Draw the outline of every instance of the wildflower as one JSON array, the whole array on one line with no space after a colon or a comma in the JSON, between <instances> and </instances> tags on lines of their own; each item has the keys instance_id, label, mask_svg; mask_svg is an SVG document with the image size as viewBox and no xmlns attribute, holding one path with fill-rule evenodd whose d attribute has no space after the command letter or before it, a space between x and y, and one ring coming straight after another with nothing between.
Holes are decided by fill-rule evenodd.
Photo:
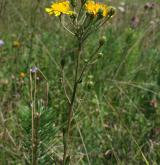
<instances>
[{"instance_id":1,"label":"wildflower","mask_svg":"<svg viewBox=\"0 0 160 165\"><path fill-rule=\"evenodd\" d=\"M0 46L1 48L4 44L4 41L2 40L0 40Z\"/></svg>"},{"instance_id":2,"label":"wildflower","mask_svg":"<svg viewBox=\"0 0 160 165\"><path fill-rule=\"evenodd\" d=\"M22 72L21 72L19 76L21 77L19 78L23 78L22 79L26 77L26 73Z\"/></svg>"},{"instance_id":3,"label":"wildflower","mask_svg":"<svg viewBox=\"0 0 160 165\"><path fill-rule=\"evenodd\" d=\"M73 15L74 14L74 10L73 12L70 6L70 2L68 1L61 1L63 2L58 2L52 3L51 7L49 8L45 8L45 10L49 15L53 15L54 14L56 16L60 16L62 14Z\"/></svg>"},{"instance_id":4,"label":"wildflower","mask_svg":"<svg viewBox=\"0 0 160 165\"><path fill-rule=\"evenodd\" d=\"M17 40L14 41L12 46L15 48L19 48L21 45L21 43Z\"/></svg>"},{"instance_id":5,"label":"wildflower","mask_svg":"<svg viewBox=\"0 0 160 165\"><path fill-rule=\"evenodd\" d=\"M93 1L89 1L85 4L85 8L87 12L94 15L95 16L99 15L100 11L103 17L106 17L108 14L108 10L109 12L108 8L109 7L104 4L98 3L97 3Z\"/></svg>"},{"instance_id":6,"label":"wildflower","mask_svg":"<svg viewBox=\"0 0 160 165\"><path fill-rule=\"evenodd\" d=\"M36 73L38 70L38 68L36 67L32 67L30 70L31 73Z\"/></svg>"}]
</instances>

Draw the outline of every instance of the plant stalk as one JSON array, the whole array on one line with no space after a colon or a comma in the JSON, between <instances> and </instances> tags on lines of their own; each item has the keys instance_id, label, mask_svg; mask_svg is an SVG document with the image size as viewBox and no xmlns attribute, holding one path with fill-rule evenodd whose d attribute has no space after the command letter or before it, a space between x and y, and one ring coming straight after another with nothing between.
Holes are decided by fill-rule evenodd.
<instances>
[{"instance_id":1,"label":"plant stalk","mask_svg":"<svg viewBox=\"0 0 160 165\"><path fill-rule=\"evenodd\" d=\"M66 161L69 157L68 147L70 143L71 139L70 140L71 125L72 123L73 109L76 96L77 89L79 81L78 83L78 74L80 59L80 57L82 49L82 44L81 40L79 40L77 57L76 61L75 72L75 76L74 80L73 91L71 96L71 100L70 98L71 102L69 103L68 110L68 119L67 121L66 136L65 142L64 145L65 143L64 148L63 163L63 165L66 165Z\"/></svg>"}]
</instances>

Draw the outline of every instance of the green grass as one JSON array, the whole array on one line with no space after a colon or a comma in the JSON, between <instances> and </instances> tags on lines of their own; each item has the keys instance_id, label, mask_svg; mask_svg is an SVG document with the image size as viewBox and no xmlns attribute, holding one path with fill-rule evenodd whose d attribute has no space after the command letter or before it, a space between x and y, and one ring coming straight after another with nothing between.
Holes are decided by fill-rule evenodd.
<instances>
[{"instance_id":1,"label":"green grass","mask_svg":"<svg viewBox=\"0 0 160 165\"><path fill-rule=\"evenodd\" d=\"M104 165L111 164L126 165L145 164L158 165L160 161L160 110L159 106L160 98L160 33L159 29L160 19L160 0L154 1L156 4L154 10L144 10L144 4L148 1L142 0L136 0L133 2L129 0L125 0L125 13L120 12L119 7L121 1L115 0L111 4L117 8L117 13L110 23L98 33L93 34L86 42L86 51L85 58L97 44L97 38L102 35L106 35L107 41L102 49L103 57L99 59L91 66L78 89L76 109L74 113L74 122L72 138L72 150L73 165ZM74 39L59 25L57 17L50 18L44 11L44 8L49 5L49 2L37 1L32 2L28 0L17 0L15 1L3 0L6 4L0 12L0 39L4 40L5 44L0 50L0 63L1 67L0 72L0 164L5 165L16 165L31 164L31 129L30 82L29 69L33 66L37 66L47 78L47 81L39 74L40 79L37 85L37 108L40 113L40 126L38 134L39 143L38 150L39 165L47 165L56 164L63 155L63 139L62 137L63 129L66 124L66 99L60 81L60 60L64 55L66 63L65 70L66 74L65 77L69 86L72 85L73 66L74 56ZM139 23L136 28L131 28L131 18L136 15L139 19ZM14 40L18 40L22 43L20 48L13 48L12 44ZM46 88L47 82L49 84L48 101L48 105L44 106L47 99L46 92ZM26 73L26 77L22 80L18 75L22 72Z\"/></svg>"}]
</instances>

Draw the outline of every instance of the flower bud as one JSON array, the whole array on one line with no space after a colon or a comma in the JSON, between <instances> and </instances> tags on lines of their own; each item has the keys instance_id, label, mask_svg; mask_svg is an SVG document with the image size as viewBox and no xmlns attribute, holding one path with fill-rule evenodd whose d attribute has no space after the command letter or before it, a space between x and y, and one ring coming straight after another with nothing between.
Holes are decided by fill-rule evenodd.
<instances>
[{"instance_id":1,"label":"flower bud","mask_svg":"<svg viewBox=\"0 0 160 165\"><path fill-rule=\"evenodd\" d=\"M77 16L77 15L78 14L74 13L69 17L74 20L75 20Z\"/></svg>"},{"instance_id":2,"label":"flower bud","mask_svg":"<svg viewBox=\"0 0 160 165\"><path fill-rule=\"evenodd\" d=\"M78 82L78 83L82 83L82 77Z\"/></svg>"},{"instance_id":3,"label":"flower bud","mask_svg":"<svg viewBox=\"0 0 160 165\"><path fill-rule=\"evenodd\" d=\"M76 0L70 0L71 5L74 7L76 7Z\"/></svg>"},{"instance_id":4,"label":"flower bud","mask_svg":"<svg viewBox=\"0 0 160 165\"><path fill-rule=\"evenodd\" d=\"M98 59L102 58L104 54L100 52L101 53L98 53L97 57Z\"/></svg>"},{"instance_id":5,"label":"flower bud","mask_svg":"<svg viewBox=\"0 0 160 165\"><path fill-rule=\"evenodd\" d=\"M90 21L94 19L94 14L87 12L86 15L90 20Z\"/></svg>"},{"instance_id":6,"label":"flower bud","mask_svg":"<svg viewBox=\"0 0 160 165\"><path fill-rule=\"evenodd\" d=\"M106 37L104 36L102 36L99 41L99 45L102 46L103 46L106 41Z\"/></svg>"},{"instance_id":7,"label":"flower bud","mask_svg":"<svg viewBox=\"0 0 160 165\"><path fill-rule=\"evenodd\" d=\"M93 75L88 75L88 79L93 79Z\"/></svg>"},{"instance_id":8,"label":"flower bud","mask_svg":"<svg viewBox=\"0 0 160 165\"><path fill-rule=\"evenodd\" d=\"M99 19L103 18L103 9L99 8L101 9L99 9L97 14Z\"/></svg>"},{"instance_id":9,"label":"flower bud","mask_svg":"<svg viewBox=\"0 0 160 165\"><path fill-rule=\"evenodd\" d=\"M89 89L90 89L94 86L94 82L90 80L90 82L89 80L86 84L88 88Z\"/></svg>"},{"instance_id":10,"label":"flower bud","mask_svg":"<svg viewBox=\"0 0 160 165\"><path fill-rule=\"evenodd\" d=\"M115 13L116 9L114 7L110 7L108 14L109 17L112 17Z\"/></svg>"}]
</instances>

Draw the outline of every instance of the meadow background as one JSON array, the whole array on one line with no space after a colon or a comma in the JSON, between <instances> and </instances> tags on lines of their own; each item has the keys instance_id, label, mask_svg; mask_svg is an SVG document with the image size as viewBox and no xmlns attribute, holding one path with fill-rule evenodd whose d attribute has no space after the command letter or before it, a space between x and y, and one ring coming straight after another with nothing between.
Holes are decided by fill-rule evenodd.
<instances>
[{"instance_id":1,"label":"meadow background","mask_svg":"<svg viewBox=\"0 0 160 165\"><path fill-rule=\"evenodd\" d=\"M105 35L107 40L102 49L103 55L93 64L79 87L77 99L78 105L74 114L75 123L73 128L73 164L78 165L106 165L110 164L127 165L158 165L160 161L160 110L159 106L160 98L160 0L154 0L150 1L144 0L117 0L107 1L106 2L116 7L116 14L114 18L101 29L99 33L94 33L86 42L86 51L89 53L97 44L97 40L100 36ZM58 18L54 17L50 17L44 12L44 8L50 5L50 1L34 0L0 0L0 39L4 41L4 45L0 47L0 165L18 165L31 164L31 122L30 89L30 80L29 69L35 66L38 67L46 78L46 79L40 74L38 78L36 102L40 117L38 136L39 143L38 150L38 160L40 165L48 165L55 164L63 157L63 147L62 134L65 123L64 116L66 110L66 99L60 81L61 74L60 67L61 56L65 57L66 64L65 69L66 74L65 78L68 84L72 83L71 79L73 74L72 64L74 59L73 50L75 44L72 36L65 31L59 23ZM46 85L49 85L49 91L46 91Z\"/></svg>"}]
</instances>

